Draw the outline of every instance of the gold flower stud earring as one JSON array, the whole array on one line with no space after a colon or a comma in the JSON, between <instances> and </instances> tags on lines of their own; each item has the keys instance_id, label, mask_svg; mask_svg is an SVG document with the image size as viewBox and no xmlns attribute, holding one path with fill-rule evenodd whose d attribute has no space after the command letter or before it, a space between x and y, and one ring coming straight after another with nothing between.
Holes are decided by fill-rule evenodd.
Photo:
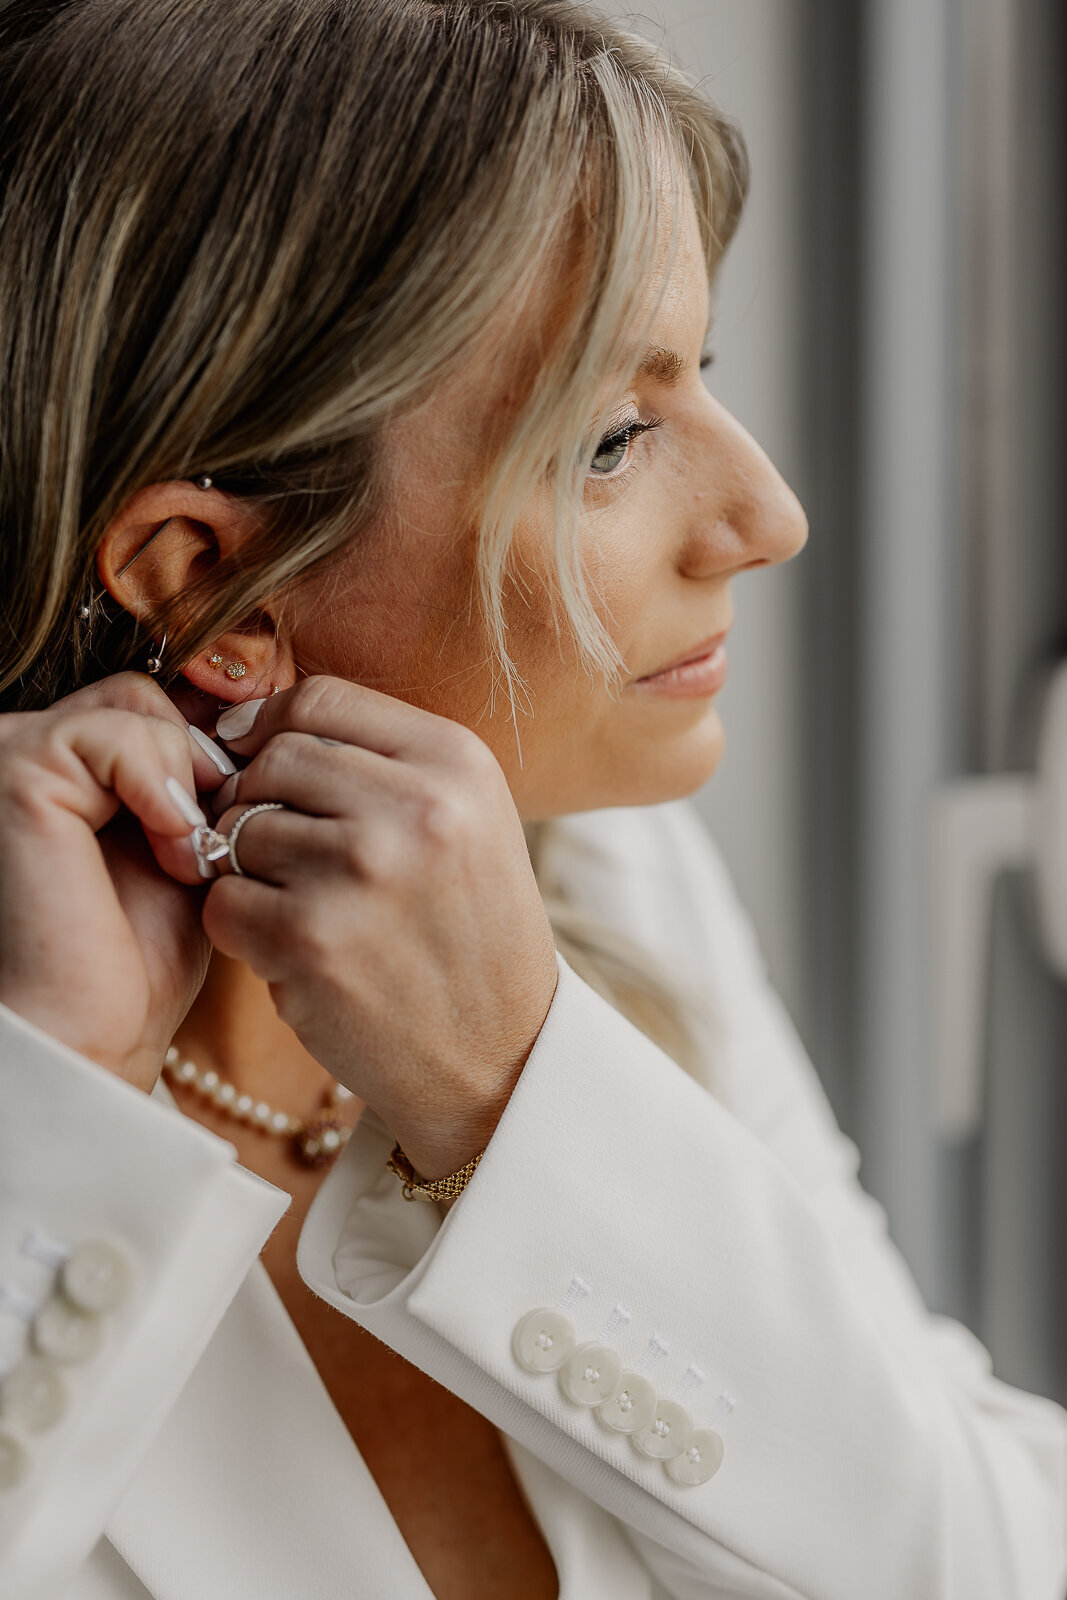
<instances>
[{"instance_id":1,"label":"gold flower stud earring","mask_svg":"<svg viewBox=\"0 0 1067 1600\"><path fill-rule=\"evenodd\" d=\"M245 663L238 661L226 663L225 668L226 673L231 679L236 680L245 676L247 669ZM223 666L224 658L220 653L215 652L208 659L208 663L212 668L217 669Z\"/></svg>"}]
</instances>

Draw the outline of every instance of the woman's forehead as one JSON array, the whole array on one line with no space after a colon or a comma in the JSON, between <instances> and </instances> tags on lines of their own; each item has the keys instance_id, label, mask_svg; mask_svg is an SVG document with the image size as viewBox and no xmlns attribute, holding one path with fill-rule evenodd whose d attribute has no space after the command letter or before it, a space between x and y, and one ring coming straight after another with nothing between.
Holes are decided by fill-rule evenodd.
<instances>
[{"instance_id":1,"label":"woman's forehead","mask_svg":"<svg viewBox=\"0 0 1067 1600\"><path fill-rule=\"evenodd\" d=\"M490 412L500 408L508 415L522 406L540 370L566 328L572 327L589 292L589 227L582 231L574 230L547 255L522 296L516 296L503 306L447 382L447 387ZM658 210L656 251L653 266L638 281L642 318L651 318L652 343L662 343L665 332L680 322L706 317L709 288L704 248L694 203L687 186L664 195ZM618 371L604 373L605 384L630 374Z\"/></svg>"}]
</instances>

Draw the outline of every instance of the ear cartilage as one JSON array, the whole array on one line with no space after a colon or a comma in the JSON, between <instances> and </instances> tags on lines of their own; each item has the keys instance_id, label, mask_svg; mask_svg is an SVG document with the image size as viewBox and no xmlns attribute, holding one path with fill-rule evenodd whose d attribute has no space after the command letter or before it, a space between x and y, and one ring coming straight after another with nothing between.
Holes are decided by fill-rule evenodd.
<instances>
[{"instance_id":1,"label":"ear cartilage","mask_svg":"<svg viewBox=\"0 0 1067 1600\"><path fill-rule=\"evenodd\" d=\"M245 675L247 670L246 666L242 661L228 663L225 668L226 674L232 679L236 680L241 678Z\"/></svg>"}]
</instances>

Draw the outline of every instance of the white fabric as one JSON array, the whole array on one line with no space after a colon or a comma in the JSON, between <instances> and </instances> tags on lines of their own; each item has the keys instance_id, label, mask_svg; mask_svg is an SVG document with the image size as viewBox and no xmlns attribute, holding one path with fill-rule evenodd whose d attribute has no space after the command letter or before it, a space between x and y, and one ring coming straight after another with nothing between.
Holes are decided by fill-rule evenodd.
<instances>
[{"instance_id":1,"label":"white fabric","mask_svg":"<svg viewBox=\"0 0 1067 1600\"><path fill-rule=\"evenodd\" d=\"M837 1130L815 1074L766 977L749 923L696 813L685 803L566 818L553 864L571 899L615 923L709 1001L700 1083L687 1076L560 961L560 989L479 1171L443 1221L434 1207L406 1201L385 1163L392 1136L369 1111L319 1192L299 1240L299 1270L316 1292L472 1404L503 1431L513 1466L558 1567L562 1600L1063 1600L1067 1574L1067 1418L1057 1405L998 1383L983 1349L963 1327L927 1313L874 1205L856 1183L857 1151ZM0 1009L0 1279L39 1299L50 1291L52 1270L19 1250L32 1226L66 1245L103 1237L128 1250L136 1269L130 1296L106 1317L100 1354L69 1372L72 1402L60 1424L28 1441L33 1467L19 1488L0 1493L0 1595L18 1600L427 1600L430 1592L257 1256L288 1197L235 1165L233 1147L177 1114L163 1086L149 1099ZM512 1352L513 1327L533 1307L557 1305L576 1273L592 1290L567 1309L579 1342L596 1339L618 1301L632 1317L609 1341L632 1368L655 1333L671 1350L648 1374L666 1396L694 1363L707 1377L683 1402L701 1427L725 1388L738 1406L718 1427L726 1456L710 1481L686 1487L561 1392L555 1374L525 1371ZM26 1324L0 1316L0 1367L25 1350Z\"/></svg>"}]
</instances>

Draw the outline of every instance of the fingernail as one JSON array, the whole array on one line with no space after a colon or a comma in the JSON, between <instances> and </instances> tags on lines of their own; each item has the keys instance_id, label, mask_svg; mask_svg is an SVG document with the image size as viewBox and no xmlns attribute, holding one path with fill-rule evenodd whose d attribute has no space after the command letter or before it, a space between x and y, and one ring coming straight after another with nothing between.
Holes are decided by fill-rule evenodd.
<instances>
[{"instance_id":1,"label":"fingernail","mask_svg":"<svg viewBox=\"0 0 1067 1600\"><path fill-rule=\"evenodd\" d=\"M207 819L193 797L174 777L168 776L165 781L165 787L174 807L182 818L191 827L206 825Z\"/></svg>"},{"instance_id":2,"label":"fingernail","mask_svg":"<svg viewBox=\"0 0 1067 1600\"><path fill-rule=\"evenodd\" d=\"M236 765L226 752L197 727L190 725L188 729L189 735L194 742L209 758L221 773L227 776L231 775L237 771Z\"/></svg>"},{"instance_id":3,"label":"fingernail","mask_svg":"<svg viewBox=\"0 0 1067 1600\"><path fill-rule=\"evenodd\" d=\"M265 703L265 698L257 698L236 703L220 716L216 724L216 732L220 738L229 741L243 737L250 732L261 708Z\"/></svg>"}]
</instances>

